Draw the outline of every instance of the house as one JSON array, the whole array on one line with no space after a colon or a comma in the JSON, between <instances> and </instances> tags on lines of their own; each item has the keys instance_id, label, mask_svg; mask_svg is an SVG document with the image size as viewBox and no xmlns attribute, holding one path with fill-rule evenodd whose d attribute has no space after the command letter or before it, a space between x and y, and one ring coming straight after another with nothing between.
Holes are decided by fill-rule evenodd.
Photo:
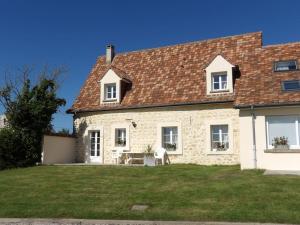
<instances>
[{"instance_id":1,"label":"house","mask_svg":"<svg viewBox=\"0 0 300 225\"><path fill-rule=\"evenodd\" d=\"M0 115L0 129L6 127L7 125L7 120L5 115Z\"/></svg>"},{"instance_id":2,"label":"house","mask_svg":"<svg viewBox=\"0 0 300 225\"><path fill-rule=\"evenodd\" d=\"M240 164L242 169L260 168L278 170L300 170L300 74L298 67L300 56L300 42L267 46L262 46L262 32L256 32L234 36L117 54L112 45L107 46L106 55L99 57L69 112L74 115L74 130L77 136L75 157L77 162L109 164L114 162L112 155L113 150L120 149L130 152L144 152L148 144L155 148L165 147L171 163L193 163L206 165L219 164L225 165Z\"/></svg>"}]
</instances>

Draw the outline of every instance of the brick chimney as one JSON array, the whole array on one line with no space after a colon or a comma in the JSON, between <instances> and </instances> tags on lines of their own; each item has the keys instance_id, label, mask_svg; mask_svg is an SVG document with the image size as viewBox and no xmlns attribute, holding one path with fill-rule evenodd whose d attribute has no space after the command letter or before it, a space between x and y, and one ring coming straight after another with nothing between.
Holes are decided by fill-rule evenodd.
<instances>
[{"instance_id":1,"label":"brick chimney","mask_svg":"<svg viewBox=\"0 0 300 225\"><path fill-rule=\"evenodd\" d=\"M106 62L107 64L111 64L115 55L115 49L113 45L110 44L106 46Z\"/></svg>"}]
</instances>

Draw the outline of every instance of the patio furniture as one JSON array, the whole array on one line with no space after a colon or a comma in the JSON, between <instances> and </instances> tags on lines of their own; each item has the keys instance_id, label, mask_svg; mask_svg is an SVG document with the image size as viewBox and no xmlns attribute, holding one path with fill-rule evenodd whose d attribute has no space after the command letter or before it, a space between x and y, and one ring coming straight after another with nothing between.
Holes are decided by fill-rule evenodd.
<instances>
[{"instance_id":1,"label":"patio furniture","mask_svg":"<svg viewBox=\"0 0 300 225\"><path fill-rule=\"evenodd\" d=\"M143 164L144 162L144 153L126 153L127 164ZM137 162L139 163L134 163Z\"/></svg>"},{"instance_id":2,"label":"patio furniture","mask_svg":"<svg viewBox=\"0 0 300 225\"><path fill-rule=\"evenodd\" d=\"M158 149L154 152L155 162L156 166L157 165L159 160L161 160L161 164L164 165L165 163L166 150L164 148L160 148Z\"/></svg>"},{"instance_id":3,"label":"patio furniture","mask_svg":"<svg viewBox=\"0 0 300 225\"><path fill-rule=\"evenodd\" d=\"M116 149L112 150L112 158L115 159L115 163L118 164L120 164L120 160L124 152L122 149Z\"/></svg>"}]
</instances>

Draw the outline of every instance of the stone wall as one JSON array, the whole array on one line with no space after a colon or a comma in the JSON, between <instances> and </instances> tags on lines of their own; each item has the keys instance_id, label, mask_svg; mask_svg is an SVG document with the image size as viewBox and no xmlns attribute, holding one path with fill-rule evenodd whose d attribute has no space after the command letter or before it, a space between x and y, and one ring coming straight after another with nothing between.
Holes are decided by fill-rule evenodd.
<instances>
[{"instance_id":1,"label":"stone wall","mask_svg":"<svg viewBox=\"0 0 300 225\"><path fill-rule=\"evenodd\" d=\"M182 141L182 154L169 155L171 163L191 163L208 165L215 164L237 164L240 162L239 157L239 111L232 108L232 105L218 105L213 105L176 106L172 107L124 110L114 111L105 111L89 113L80 113L75 116L74 125L77 136L77 149L76 158L77 162L89 162L89 145L88 130L101 130L101 161L105 164L115 163L112 158L113 142L113 133L112 128L117 124L127 124L129 127L129 147L132 152L144 152L148 144L152 145L154 149L159 146L157 133L159 124L164 123L178 123L181 125ZM230 152L226 154L210 154L210 125L218 124L218 121L228 121L231 132L229 137L230 141ZM136 123L136 127L132 126L132 122Z\"/></svg>"}]
</instances>

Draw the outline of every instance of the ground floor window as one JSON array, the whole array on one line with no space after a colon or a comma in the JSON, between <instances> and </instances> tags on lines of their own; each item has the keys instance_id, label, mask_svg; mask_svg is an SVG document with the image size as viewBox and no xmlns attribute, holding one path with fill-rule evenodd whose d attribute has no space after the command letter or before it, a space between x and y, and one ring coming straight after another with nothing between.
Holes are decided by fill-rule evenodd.
<instances>
[{"instance_id":1,"label":"ground floor window","mask_svg":"<svg viewBox=\"0 0 300 225\"><path fill-rule=\"evenodd\" d=\"M178 127L173 126L171 127L162 127L162 147L166 149L168 151L176 151L178 148Z\"/></svg>"},{"instance_id":2,"label":"ground floor window","mask_svg":"<svg viewBox=\"0 0 300 225\"><path fill-rule=\"evenodd\" d=\"M268 148L281 147L288 146L286 147L293 148L300 148L299 144L300 142L300 130L299 123L300 117L298 116L270 116L266 118Z\"/></svg>"},{"instance_id":3,"label":"ground floor window","mask_svg":"<svg viewBox=\"0 0 300 225\"><path fill-rule=\"evenodd\" d=\"M115 131L115 146L118 147L125 147L126 145L126 128L116 128Z\"/></svg>"},{"instance_id":4,"label":"ground floor window","mask_svg":"<svg viewBox=\"0 0 300 225\"><path fill-rule=\"evenodd\" d=\"M90 156L95 157L100 156L100 131L91 131L90 134Z\"/></svg>"},{"instance_id":5,"label":"ground floor window","mask_svg":"<svg viewBox=\"0 0 300 225\"><path fill-rule=\"evenodd\" d=\"M229 140L228 125L211 125L211 150L214 151L225 151L229 149Z\"/></svg>"}]
</instances>

